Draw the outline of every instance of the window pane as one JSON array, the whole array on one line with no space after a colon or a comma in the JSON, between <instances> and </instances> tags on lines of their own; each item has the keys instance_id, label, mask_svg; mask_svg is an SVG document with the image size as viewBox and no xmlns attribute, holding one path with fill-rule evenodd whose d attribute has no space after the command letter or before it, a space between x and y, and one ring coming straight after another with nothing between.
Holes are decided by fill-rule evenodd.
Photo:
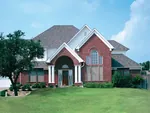
<instances>
[{"instance_id":1,"label":"window pane","mask_svg":"<svg viewBox=\"0 0 150 113\"><path fill-rule=\"evenodd\" d=\"M90 64L90 57L88 56L86 56L86 63L87 65Z\"/></svg>"},{"instance_id":2,"label":"window pane","mask_svg":"<svg viewBox=\"0 0 150 113\"><path fill-rule=\"evenodd\" d=\"M97 51L96 50L92 50L91 53L91 60L92 62L90 63L95 64L99 64L99 56Z\"/></svg>"},{"instance_id":3,"label":"window pane","mask_svg":"<svg viewBox=\"0 0 150 113\"><path fill-rule=\"evenodd\" d=\"M44 82L44 76L38 76L38 82Z\"/></svg>"},{"instance_id":4,"label":"window pane","mask_svg":"<svg viewBox=\"0 0 150 113\"><path fill-rule=\"evenodd\" d=\"M37 80L36 81L37 77L36 79L37 76L30 76L30 82L36 82Z\"/></svg>"},{"instance_id":5,"label":"window pane","mask_svg":"<svg viewBox=\"0 0 150 113\"><path fill-rule=\"evenodd\" d=\"M101 56L99 56L99 64L102 64L103 62L103 57Z\"/></svg>"}]
</instances>

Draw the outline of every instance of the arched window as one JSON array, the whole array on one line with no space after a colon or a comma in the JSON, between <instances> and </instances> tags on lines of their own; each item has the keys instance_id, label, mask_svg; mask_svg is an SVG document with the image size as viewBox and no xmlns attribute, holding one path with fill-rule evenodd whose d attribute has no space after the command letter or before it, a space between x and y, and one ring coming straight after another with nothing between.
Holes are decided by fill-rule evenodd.
<instances>
[{"instance_id":1,"label":"arched window","mask_svg":"<svg viewBox=\"0 0 150 113\"><path fill-rule=\"evenodd\" d=\"M97 51L98 50L91 50L91 64L99 64L99 55Z\"/></svg>"},{"instance_id":2,"label":"arched window","mask_svg":"<svg viewBox=\"0 0 150 113\"><path fill-rule=\"evenodd\" d=\"M64 68L69 68L69 66L65 64L61 67Z\"/></svg>"}]
</instances>

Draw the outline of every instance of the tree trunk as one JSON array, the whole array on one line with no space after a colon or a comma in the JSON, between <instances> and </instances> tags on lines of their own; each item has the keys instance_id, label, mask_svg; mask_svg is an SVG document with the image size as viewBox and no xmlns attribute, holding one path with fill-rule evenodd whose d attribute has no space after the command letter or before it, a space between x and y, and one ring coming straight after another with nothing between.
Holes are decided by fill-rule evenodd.
<instances>
[{"instance_id":1,"label":"tree trunk","mask_svg":"<svg viewBox=\"0 0 150 113\"><path fill-rule=\"evenodd\" d=\"M13 84L14 94L16 96L18 96L18 90L16 86L16 83Z\"/></svg>"},{"instance_id":2,"label":"tree trunk","mask_svg":"<svg viewBox=\"0 0 150 113\"><path fill-rule=\"evenodd\" d=\"M9 76L10 81L11 81L14 93L15 96L18 96L18 90L16 84L16 79L14 82L13 79L10 77Z\"/></svg>"}]
</instances>

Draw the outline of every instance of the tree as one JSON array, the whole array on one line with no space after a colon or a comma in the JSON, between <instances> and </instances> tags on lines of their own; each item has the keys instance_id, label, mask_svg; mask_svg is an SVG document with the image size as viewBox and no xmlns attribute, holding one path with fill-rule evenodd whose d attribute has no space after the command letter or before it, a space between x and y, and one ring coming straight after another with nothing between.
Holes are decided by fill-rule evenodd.
<instances>
[{"instance_id":1,"label":"tree","mask_svg":"<svg viewBox=\"0 0 150 113\"><path fill-rule=\"evenodd\" d=\"M147 61L139 64L142 66L142 70L149 70L150 68L150 61Z\"/></svg>"},{"instance_id":2,"label":"tree","mask_svg":"<svg viewBox=\"0 0 150 113\"><path fill-rule=\"evenodd\" d=\"M10 80L12 84L15 96L18 96L17 88L16 86L18 78L20 74L21 73L25 70L28 70L33 68L34 66L34 59L37 58L43 58L44 49L43 48L40 44L40 41L27 40L22 38L24 36L24 32L23 32L19 30L11 34L11 33L6 36L5 36L1 34L0 37L0 76L4 77L8 77Z\"/></svg>"}]
</instances>

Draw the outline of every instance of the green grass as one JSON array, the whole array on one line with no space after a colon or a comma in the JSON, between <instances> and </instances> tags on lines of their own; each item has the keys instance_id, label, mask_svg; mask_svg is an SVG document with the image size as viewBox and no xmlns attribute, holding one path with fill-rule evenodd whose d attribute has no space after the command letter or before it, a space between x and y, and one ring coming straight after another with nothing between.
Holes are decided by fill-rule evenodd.
<instances>
[{"instance_id":1,"label":"green grass","mask_svg":"<svg viewBox=\"0 0 150 113\"><path fill-rule=\"evenodd\" d=\"M150 113L150 91L137 89L126 89L128 88L121 89L117 88L111 89L100 89L80 88L70 88L52 89L46 88L48 89L41 89L37 91L31 92L33 93L28 96L24 97L11 97L3 98L5 97L0 97L0 113Z\"/></svg>"}]
</instances>

